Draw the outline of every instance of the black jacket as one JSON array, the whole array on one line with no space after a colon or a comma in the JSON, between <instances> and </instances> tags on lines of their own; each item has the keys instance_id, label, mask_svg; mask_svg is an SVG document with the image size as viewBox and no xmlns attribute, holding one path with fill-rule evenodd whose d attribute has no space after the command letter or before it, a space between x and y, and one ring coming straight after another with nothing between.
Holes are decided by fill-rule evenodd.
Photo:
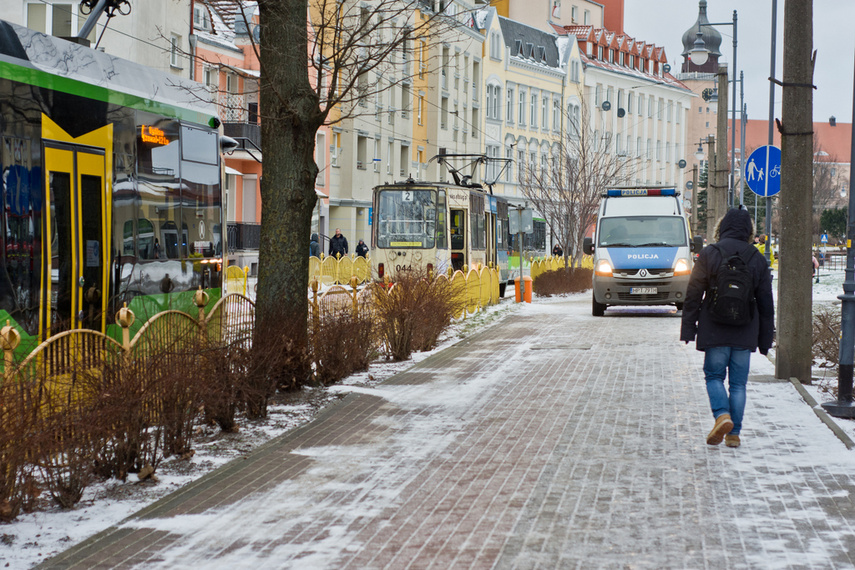
<instances>
[{"instance_id":1,"label":"black jacket","mask_svg":"<svg viewBox=\"0 0 855 570\"><path fill-rule=\"evenodd\" d=\"M329 251L329 255L334 256L339 252L343 258L348 252L348 244L347 239L342 235L337 236L333 236L330 240Z\"/></svg>"},{"instance_id":2,"label":"black jacket","mask_svg":"<svg viewBox=\"0 0 855 570\"><path fill-rule=\"evenodd\" d=\"M772 345L774 330L774 309L771 274L766 260L748 240L752 234L751 218L747 211L732 209L723 218L719 226L720 239L718 245L728 257L738 252L742 252L753 278L755 301L755 312L751 323L743 326L723 325L711 320L706 296L712 279L721 264L723 256L716 248L707 247L702 250L692 272L683 308L681 334L680 339L685 342L696 340L696 348L702 351L712 347L723 346L752 350L759 349L764 355Z\"/></svg>"},{"instance_id":3,"label":"black jacket","mask_svg":"<svg viewBox=\"0 0 855 570\"><path fill-rule=\"evenodd\" d=\"M319 234L313 233L311 237L310 244L310 256L320 257L320 246L318 236Z\"/></svg>"},{"instance_id":4,"label":"black jacket","mask_svg":"<svg viewBox=\"0 0 855 570\"><path fill-rule=\"evenodd\" d=\"M362 243L360 243L356 246L355 251L355 253L359 256L363 257L367 257L366 256L369 250L366 244Z\"/></svg>"}]
</instances>

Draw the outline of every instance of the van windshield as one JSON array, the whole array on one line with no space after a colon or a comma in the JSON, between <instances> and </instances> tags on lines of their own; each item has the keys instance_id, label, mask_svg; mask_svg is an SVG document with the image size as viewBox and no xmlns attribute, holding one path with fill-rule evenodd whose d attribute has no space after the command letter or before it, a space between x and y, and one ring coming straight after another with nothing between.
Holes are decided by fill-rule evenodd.
<instances>
[{"instance_id":1,"label":"van windshield","mask_svg":"<svg viewBox=\"0 0 855 570\"><path fill-rule=\"evenodd\" d=\"M601 218L598 235L598 246L611 247L676 247L687 246L687 234L684 218L675 216L627 216L625 217L615 217Z\"/></svg>"}]
</instances>

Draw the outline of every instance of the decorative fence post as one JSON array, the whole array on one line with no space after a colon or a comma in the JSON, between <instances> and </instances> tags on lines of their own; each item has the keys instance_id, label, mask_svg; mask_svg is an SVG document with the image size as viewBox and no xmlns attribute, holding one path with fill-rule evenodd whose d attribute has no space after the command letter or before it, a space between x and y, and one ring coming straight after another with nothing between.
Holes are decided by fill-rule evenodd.
<instances>
[{"instance_id":1,"label":"decorative fence post","mask_svg":"<svg viewBox=\"0 0 855 570\"><path fill-rule=\"evenodd\" d=\"M198 308L198 321L200 338L204 340L206 337L207 325L206 327L205 309L209 299L209 295L199 285L199 288L194 295L194 302Z\"/></svg>"},{"instance_id":2,"label":"decorative fence post","mask_svg":"<svg viewBox=\"0 0 855 570\"><path fill-rule=\"evenodd\" d=\"M313 279L311 283L312 290L313 296L311 303L312 307L313 323L313 331L315 336L319 335L320 320L319 313L318 294L319 284L317 279Z\"/></svg>"},{"instance_id":3,"label":"decorative fence post","mask_svg":"<svg viewBox=\"0 0 855 570\"><path fill-rule=\"evenodd\" d=\"M358 294L357 287L359 280L354 274L350 280L350 284L352 288L353 315L354 322L358 319Z\"/></svg>"},{"instance_id":4,"label":"decorative fence post","mask_svg":"<svg viewBox=\"0 0 855 570\"><path fill-rule=\"evenodd\" d=\"M135 320L135 314L127 307L127 303L124 303L124 306L118 312L115 319L122 328L122 345L124 353L127 356L130 352L130 328L133 324Z\"/></svg>"},{"instance_id":5,"label":"decorative fence post","mask_svg":"<svg viewBox=\"0 0 855 570\"><path fill-rule=\"evenodd\" d=\"M0 331L0 347L4 352L4 377L6 382L11 381L14 370L14 350L19 346L21 339L20 333L10 324L10 320L7 320L7 324Z\"/></svg>"}]
</instances>

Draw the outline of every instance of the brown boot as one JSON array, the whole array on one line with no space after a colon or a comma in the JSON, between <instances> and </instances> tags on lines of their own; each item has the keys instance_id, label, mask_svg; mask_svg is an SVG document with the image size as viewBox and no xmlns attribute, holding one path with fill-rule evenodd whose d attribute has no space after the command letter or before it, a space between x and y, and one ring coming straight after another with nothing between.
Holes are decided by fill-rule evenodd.
<instances>
[{"instance_id":1,"label":"brown boot","mask_svg":"<svg viewBox=\"0 0 855 570\"><path fill-rule=\"evenodd\" d=\"M736 448L740 446L740 439L738 435L731 435L729 434L725 436L725 444L727 447Z\"/></svg>"},{"instance_id":2,"label":"brown boot","mask_svg":"<svg viewBox=\"0 0 855 570\"><path fill-rule=\"evenodd\" d=\"M733 422L729 414L723 414L716 418L714 426L712 430L708 435L706 441L710 445L717 445L721 443L724 438L725 434L729 433L733 428Z\"/></svg>"}]
</instances>

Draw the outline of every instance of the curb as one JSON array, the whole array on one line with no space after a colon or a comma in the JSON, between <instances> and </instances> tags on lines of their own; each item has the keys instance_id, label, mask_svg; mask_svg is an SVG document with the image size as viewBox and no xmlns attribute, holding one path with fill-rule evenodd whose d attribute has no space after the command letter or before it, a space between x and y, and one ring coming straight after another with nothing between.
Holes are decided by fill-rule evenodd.
<instances>
[{"instance_id":1,"label":"curb","mask_svg":"<svg viewBox=\"0 0 855 570\"><path fill-rule=\"evenodd\" d=\"M801 396L819 418L844 444L850 450L855 448L855 443L849 436L814 399L802 385L800 381L794 377L790 377L789 381L796 389Z\"/></svg>"}]
</instances>

